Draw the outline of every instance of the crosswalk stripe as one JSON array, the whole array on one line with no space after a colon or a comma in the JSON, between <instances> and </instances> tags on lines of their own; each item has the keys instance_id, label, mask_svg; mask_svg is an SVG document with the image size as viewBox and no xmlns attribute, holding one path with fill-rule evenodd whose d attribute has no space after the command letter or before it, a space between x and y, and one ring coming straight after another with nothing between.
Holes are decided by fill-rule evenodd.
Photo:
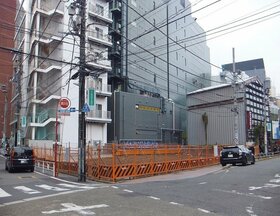
<instances>
[{"instance_id":1,"label":"crosswalk stripe","mask_svg":"<svg viewBox=\"0 0 280 216\"><path fill-rule=\"evenodd\" d=\"M0 197L8 197L12 195L8 193L7 192L0 188Z\"/></svg>"},{"instance_id":2,"label":"crosswalk stripe","mask_svg":"<svg viewBox=\"0 0 280 216\"><path fill-rule=\"evenodd\" d=\"M25 186L18 186L13 188L16 188L14 189L20 190L25 193L30 194L35 194L42 193L40 191L29 188Z\"/></svg>"},{"instance_id":3,"label":"crosswalk stripe","mask_svg":"<svg viewBox=\"0 0 280 216\"><path fill-rule=\"evenodd\" d=\"M63 183L61 183L57 185L59 185L59 186L71 188L86 189L92 189L97 187L91 186L87 186L79 185L75 185Z\"/></svg>"},{"instance_id":4,"label":"crosswalk stripe","mask_svg":"<svg viewBox=\"0 0 280 216\"><path fill-rule=\"evenodd\" d=\"M36 185L34 186L42 188L46 190L57 191L57 192L61 191L65 191L70 190L66 188L62 188L48 185L44 184L40 185Z\"/></svg>"}]
</instances>

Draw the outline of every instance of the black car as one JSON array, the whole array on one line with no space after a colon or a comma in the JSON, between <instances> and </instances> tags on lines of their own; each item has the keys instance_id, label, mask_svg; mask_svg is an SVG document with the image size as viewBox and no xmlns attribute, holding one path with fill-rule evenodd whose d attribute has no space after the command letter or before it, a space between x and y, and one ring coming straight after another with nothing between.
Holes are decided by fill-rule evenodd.
<instances>
[{"instance_id":1,"label":"black car","mask_svg":"<svg viewBox=\"0 0 280 216\"><path fill-rule=\"evenodd\" d=\"M11 172L16 169L29 170L32 172L34 172L35 160L34 162L33 153L33 149L29 147L21 146L17 146L19 147L13 147L10 149L8 154L6 158L5 165L5 169L10 172Z\"/></svg>"},{"instance_id":2,"label":"black car","mask_svg":"<svg viewBox=\"0 0 280 216\"><path fill-rule=\"evenodd\" d=\"M234 164L240 163L245 166L249 163L253 164L255 163L255 159L254 155L251 150L248 149L244 146L239 145L237 146L228 146L223 148L220 155L220 162L222 166L229 164L236 165Z\"/></svg>"}]
</instances>

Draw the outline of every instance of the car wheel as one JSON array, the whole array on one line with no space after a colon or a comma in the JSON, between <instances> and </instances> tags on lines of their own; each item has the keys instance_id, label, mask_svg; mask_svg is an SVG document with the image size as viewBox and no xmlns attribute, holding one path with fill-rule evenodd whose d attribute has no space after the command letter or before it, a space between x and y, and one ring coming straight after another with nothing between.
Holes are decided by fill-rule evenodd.
<instances>
[{"instance_id":1,"label":"car wheel","mask_svg":"<svg viewBox=\"0 0 280 216\"><path fill-rule=\"evenodd\" d=\"M233 166L236 166L236 163L232 163Z\"/></svg>"},{"instance_id":2,"label":"car wheel","mask_svg":"<svg viewBox=\"0 0 280 216\"><path fill-rule=\"evenodd\" d=\"M245 166L247 165L247 158L245 156L242 162L242 165Z\"/></svg>"},{"instance_id":3,"label":"car wheel","mask_svg":"<svg viewBox=\"0 0 280 216\"><path fill-rule=\"evenodd\" d=\"M221 164L223 167L226 166L226 163L221 163Z\"/></svg>"},{"instance_id":4,"label":"car wheel","mask_svg":"<svg viewBox=\"0 0 280 216\"><path fill-rule=\"evenodd\" d=\"M255 164L255 157L253 157L251 164Z\"/></svg>"},{"instance_id":5,"label":"car wheel","mask_svg":"<svg viewBox=\"0 0 280 216\"><path fill-rule=\"evenodd\" d=\"M7 163L5 163L5 170L7 171L8 170Z\"/></svg>"},{"instance_id":6,"label":"car wheel","mask_svg":"<svg viewBox=\"0 0 280 216\"><path fill-rule=\"evenodd\" d=\"M8 170L9 171L7 172L12 173L12 171L13 171L11 167L9 165Z\"/></svg>"},{"instance_id":7,"label":"car wheel","mask_svg":"<svg viewBox=\"0 0 280 216\"><path fill-rule=\"evenodd\" d=\"M29 170L32 172L34 172L34 167Z\"/></svg>"}]
</instances>

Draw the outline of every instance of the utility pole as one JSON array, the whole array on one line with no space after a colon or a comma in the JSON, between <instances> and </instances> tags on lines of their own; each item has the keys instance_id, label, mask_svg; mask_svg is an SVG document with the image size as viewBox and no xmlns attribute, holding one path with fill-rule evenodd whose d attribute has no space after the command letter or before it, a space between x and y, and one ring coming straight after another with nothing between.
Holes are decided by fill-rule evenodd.
<instances>
[{"instance_id":1,"label":"utility pole","mask_svg":"<svg viewBox=\"0 0 280 216\"><path fill-rule=\"evenodd\" d=\"M237 74L235 66L235 51L233 47L232 51L233 57L233 79L234 97L234 108L232 110L234 113L234 136L233 143L234 145L238 145L239 144L238 127L238 113L237 96Z\"/></svg>"},{"instance_id":2,"label":"utility pole","mask_svg":"<svg viewBox=\"0 0 280 216\"><path fill-rule=\"evenodd\" d=\"M265 81L263 85L265 86L263 88L264 92L263 90L264 94L264 142L265 152L266 156L268 154L267 141L267 109L266 111L267 103L267 94L266 90Z\"/></svg>"},{"instance_id":3,"label":"utility pole","mask_svg":"<svg viewBox=\"0 0 280 216\"><path fill-rule=\"evenodd\" d=\"M86 7L86 0L80 0L79 3L79 14L81 19L80 30L80 58L79 79L79 135L78 146L79 150L78 177L78 181L83 182L87 181L86 180L86 131L85 116L85 112L82 111L85 103L85 66L86 62L85 55L85 39L86 21L85 17Z\"/></svg>"}]
</instances>

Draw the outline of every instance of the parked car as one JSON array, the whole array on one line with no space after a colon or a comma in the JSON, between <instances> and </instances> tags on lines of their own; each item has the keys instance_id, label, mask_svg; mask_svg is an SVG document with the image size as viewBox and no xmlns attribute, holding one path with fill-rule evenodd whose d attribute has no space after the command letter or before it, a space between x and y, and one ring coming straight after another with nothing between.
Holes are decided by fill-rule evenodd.
<instances>
[{"instance_id":1,"label":"parked car","mask_svg":"<svg viewBox=\"0 0 280 216\"><path fill-rule=\"evenodd\" d=\"M8 153L5 163L5 169L10 172L11 172L16 169L29 170L32 172L34 172L35 160L34 162L33 153L33 149L29 147L21 146L17 146L19 147L12 147Z\"/></svg>"},{"instance_id":2,"label":"parked car","mask_svg":"<svg viewBox=\"0 0 280 216\"><path fill-rule=\"evenodd\" d=\"M240 163L244 166L246 166L248 163L255 164L255 157L251 150L250 150L244 146L240 145L236 146L228 146L223 148L220 155L220 162L222 166L224 166L228 164L237 165L235 164Z\"/></svg>"}]
</instances>

